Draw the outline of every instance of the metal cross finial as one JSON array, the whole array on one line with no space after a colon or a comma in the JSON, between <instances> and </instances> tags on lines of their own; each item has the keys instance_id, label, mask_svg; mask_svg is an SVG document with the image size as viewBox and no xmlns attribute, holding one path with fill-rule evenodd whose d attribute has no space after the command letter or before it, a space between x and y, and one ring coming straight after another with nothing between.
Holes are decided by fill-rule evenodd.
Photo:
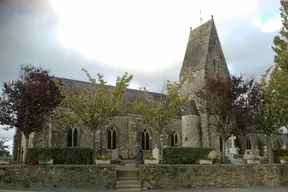
<instances>
[{"instance_id":1,"label":"metal cross finial","mask_svg":"<svg viewBox=\"0 0 288 192\"><path fill-rule=\"evenodd\" d=\"M202 20L203 22L202 16L201 9L200 12L200 23L202 26Z\"/></svg>"}]
</instances>

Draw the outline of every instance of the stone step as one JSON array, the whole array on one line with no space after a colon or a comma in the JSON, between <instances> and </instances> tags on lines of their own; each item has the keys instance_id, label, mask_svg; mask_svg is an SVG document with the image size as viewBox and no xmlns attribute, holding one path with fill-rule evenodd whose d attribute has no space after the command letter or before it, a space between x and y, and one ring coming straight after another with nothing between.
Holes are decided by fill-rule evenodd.
<instances>
[{"instance_id":1,"label":"stone step","mask_svg":"<svg viewBox=\"0 0 288 192\"><path fill-rule=\"evenodd\" d=\"M122 177L139 177L139 169L137 168L129 167L125 167L123 168L118 168L117 171L117 178Z\"/></svg>"},{"instance_id":2,"label":"stone step","mask_svg":"<svg viewBox=\"0 0 288 192\"><path fill-rule=\"evenodd\" d=\"M132 184L134 185L130 184L126 185L122 184L124 185L120 184L119 186L118 183L116 187L117 191L119 189L134 189L139 190L137 189L141 190L141 185L139 184Z\"/></svg>"},{"instance_id":3,"label":"stone step","mask_svg":"<svg viewBox=\"0 0 288 192\"><path fill-rule=\"evenodd\" d=\"M117 181L117 186L120 185L140 185L140 181L138 180L126 180L124 181Z\"/></svg>"},{"instance_id":4,"label":"stone step","mask_svg":"<svg viewBox=\"0 0 288 192\"><path fill-rule=\"evenodd\" d=\"M142 190L140 189L119 189L116 191L123 192L138 192Z\"/></svg>"},{"instance_id":5,"label":"stone step","mask_svg":"<svg viewBox=\"0 0 288 192\"><path fill-rule=\"evenodd\" d=\"M140 178L138 177L118 177L117 180L120 181L140 181Z\"/></svg>"}]
</instances>

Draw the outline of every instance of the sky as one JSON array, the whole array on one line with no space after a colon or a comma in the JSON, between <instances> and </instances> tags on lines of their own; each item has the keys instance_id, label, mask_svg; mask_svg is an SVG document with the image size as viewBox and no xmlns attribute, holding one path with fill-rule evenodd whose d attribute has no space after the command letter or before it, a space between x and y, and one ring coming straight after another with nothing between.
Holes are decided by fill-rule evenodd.
<instances>
[{"instance_id":1,"label":"sky","mask_svg":"<svg viewBox=\"0 0 288 192\"><path fill-rule=\"evenodd\" d=\"M243 74L259 78L262 73L273 64L274 53L271 48L274 36L278 33L281 26L280 11L280 0L180 0L107 0L103 1L97 0L0 0L0 83L19 78L19 68L21 64L25 63L50 69L52 75L79 80L87 80L80 68L85 68L94 76L98 73L103 74L108 83L113 84L117 77L127 72L135 75L129 87L137 89L144 86L151 91L158 92L162 90L164 79L178 80L179 74L183 60L190 30L190 27L195 28L203 22L208 21L213 16L227 63L231 74ZM12 145L14 130L5 131L0 128L0 137L5 137L9 139L9 145Z\"/></svg>"}]
</instances>

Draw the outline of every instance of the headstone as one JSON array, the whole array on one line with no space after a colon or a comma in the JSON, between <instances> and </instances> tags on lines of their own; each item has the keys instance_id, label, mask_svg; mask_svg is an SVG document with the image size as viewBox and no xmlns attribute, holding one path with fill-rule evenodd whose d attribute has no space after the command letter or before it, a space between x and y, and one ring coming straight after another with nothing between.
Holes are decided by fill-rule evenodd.
<instances>
[{"instance_id":1,"label":"headstone","mask_svg":"<svg viewBox=\"0 0 288 192\"><path fill-rule=\"evenodd\" d=\"M264 145L264 156L267 156L268 154L267 147L268 146Z\"/></svg>"},{"instance_id":2,"label":"headstone","mask_svg":"<svg viewBox=\"0 0 288 192\"><path fill-rule=\"evenodd\" d=\"M284 144L281 148L281 149L286 150L287 148L288 147Z\"/></svg>"},{"instance_id":3,"label":"headstone","mask_svg":"<svg viewBox=\"0 0 288 192\"><path fill-rule=\"evenodd\" d=\"M156 144L155 143L155 148L154 148L152 153L154 158L157 160L159 160L159 149L158 149Z\"/></svg>"},{"instance_id":4,"label":"headstone","mask_svg":"<svg viewBox=\"0 0 288 192\"><path fill-rule=\"evenodd\" d=\"M256 156L260 156L260 151L256 145L255 147L254 153Z\"/></svg>"},{"instance_id":5,"label":"headstone","mask_svg":"<svg viewBox=\"0 0 288 192\"><path fill-rule=\"evenodd\" d=\"M245 155L244 153L243 159L249 159L253 157L252 151L250 150L245 150Z\"/></svg>"},{"instance_id":6,"label":"headstone","mask_svg":"<svg viewBox=\"0 0 288 192\"><path fill-rule=\"evenodd\" d=\"M117 148L113 150L112 149L111 156L111 160L115 160L119 158L119 149Z\"/></svg>"},{"instance_id":7,"label":"headstone","mask_svg":"<svg viewBox=\"0 0 288 192\"><path fill-rule=\"evenodd\" d=\"M129 154L128 150L125 150L122 155L122 158L125 159L129 159Z\"/></svg>"}]
</instances>

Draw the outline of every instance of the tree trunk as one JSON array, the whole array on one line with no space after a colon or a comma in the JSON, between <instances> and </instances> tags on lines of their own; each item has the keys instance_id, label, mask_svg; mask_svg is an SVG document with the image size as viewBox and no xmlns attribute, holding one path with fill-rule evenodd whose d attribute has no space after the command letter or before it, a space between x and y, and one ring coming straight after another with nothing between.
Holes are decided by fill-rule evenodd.
<instances>
[{"instance_id":1,"label":"tree trunk","mask_svg":"<svg viewBox=\"0 0 288 192\"><path fill-rule=\"evenodd\" d=\"M226 150L227 140L225 140L222 136L222 148L221 163L224 164L225 162L225 154Z\"/></svg>"},{"instance_id":2,"label":"tree trunk","mask_svg":"<svg viewBox=\"0 0 288 192\"><path fill-rule=\"evenodd\" d=\"M95 156L96 143L95 145L96 137L96 131L93 132L92 145L92 164L96 163L95 162L95 158L96 154Z\"/></svg>"},{"instance_id":3,"label":"tree trunk","mask_svg":"<svg viewBox=\"0 0 288 192\"><path fill-rule=\"evenodd\" d=\"M28 135L23 135L25 136L25 140L23 150L22 163L25 164L27 163L27 154L29 139L29 135L27 136Z\"/></svg>"},{"instance_id":4,"label":"tree trunk","mask_svg":"<svg viewBox=\"0 0 288 192\"><path fill-rule=\"evenodd\" d=\"M266 138L267 144L267 150L268 158L268 162L270 165L273 164L274 161L273 157L274 159L273 155L272 146L271 136L270 135L268 136L267 134Z\"/></svg>"},{"instance_id":5,"label":"tree trunk","mask_svg":"<svg viewBox=\"0 0 288 192\"><path fill-rule=\"evenodd\" d=\"M163 164L164 162L164 154L163 156L164 149L163 151L164 145L163 147L164 143L164 135L162 135L164 134L160 135L160 147L161 157L160 164Z\"/></svg>"},{"instance_id":6,"label":"tree trunk","mask_svg":"<svg viewBox=\"0 0 288 192\"><path fill-rule=\"evenodd\" d=\"M103 153L103 140L102 136L103 138L102 134L103 136L102 130L100 127L99 131L100 129L100 141L99 141L100 155L104 154Z\"/></svg>"}]
</instances>

